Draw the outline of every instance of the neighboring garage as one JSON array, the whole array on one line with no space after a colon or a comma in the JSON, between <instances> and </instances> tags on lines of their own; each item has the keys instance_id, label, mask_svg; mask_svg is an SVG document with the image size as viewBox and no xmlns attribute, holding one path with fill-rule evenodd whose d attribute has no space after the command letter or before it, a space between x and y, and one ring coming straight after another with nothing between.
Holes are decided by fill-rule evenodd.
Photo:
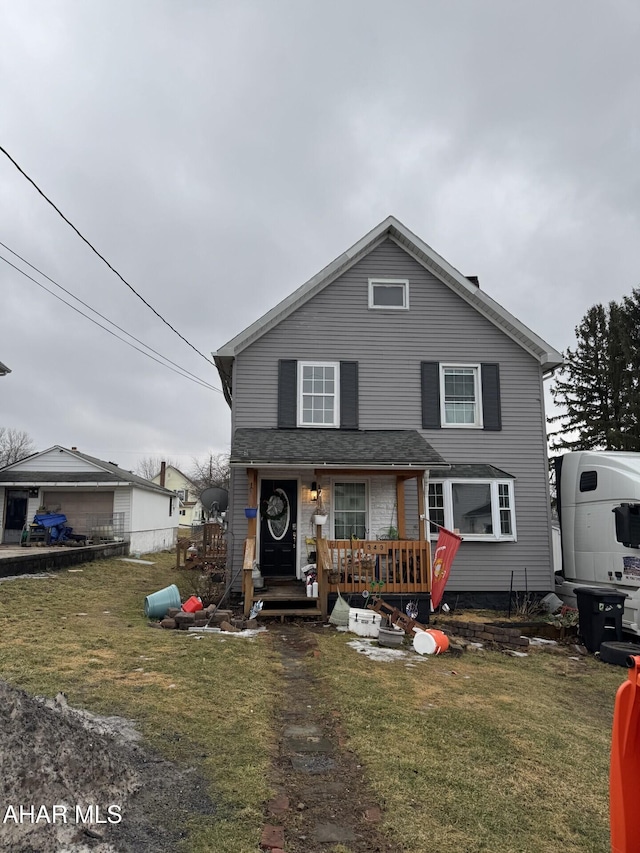
<instances>
[{"instance_id":1,"label":"neighboring garage","mask_svg":"<svg viewBox=\"0 0 640 853\"><path fill-rule=\"evenodd\" d=\"M66 516L68 525L76 531L100 542L129 540L131 550L147 553L172 547L176 542L179 517L178 500L175 493L121 468L116 463L104 461L80 452L75 448L56 446L0 470L0 544L18 543L25 525L29 524L38 512L61 512Z\"/></svg>"}]
</instances>

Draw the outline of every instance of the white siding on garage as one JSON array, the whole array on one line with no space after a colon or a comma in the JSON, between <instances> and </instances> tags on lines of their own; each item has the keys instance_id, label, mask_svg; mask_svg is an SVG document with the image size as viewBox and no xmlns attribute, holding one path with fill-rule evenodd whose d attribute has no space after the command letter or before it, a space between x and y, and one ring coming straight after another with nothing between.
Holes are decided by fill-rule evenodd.
<instances>
[{"instance_id":1,"label":"white siding on garage","mask_svg":"<svg viewBox=\"0 0 640 853\"><path fill-rule=\"evenodd\" d=\"M147 490L133 487L131 498L131 517L130 552L149 553L174 547L177 540L177 530L179 517L177 496Z\"/></svg>"},{"instance_id":2,"label":"white siding on garage","mask_svg":"<svg viewBox=\"0 0 640 853\"><path fill-rule=\"evenodd\" d=\"M63 449L56 448L35 457L22 460L19 465L20 471L55 472L99 472L104 473L104 469L69 453Z\"/></svg>"}]
</instances>

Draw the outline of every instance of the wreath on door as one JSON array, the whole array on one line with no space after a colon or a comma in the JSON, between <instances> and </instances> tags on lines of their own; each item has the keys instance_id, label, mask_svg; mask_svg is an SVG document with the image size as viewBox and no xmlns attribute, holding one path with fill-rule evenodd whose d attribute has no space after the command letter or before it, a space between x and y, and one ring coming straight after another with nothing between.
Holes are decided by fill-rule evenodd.
<instances>
[{"instance_id":1,"label":"wreath on door","mask_svg":"<svg viewBox=\"0 0 640 853\"><path fill-rule=\"evenodd\" d=\"M268 499L262 502L262 513L263 517L270 521L276 521L284 517L287 511L287 503L283 496L277 492L274 492Z\"/></svg>"}]
</instances>

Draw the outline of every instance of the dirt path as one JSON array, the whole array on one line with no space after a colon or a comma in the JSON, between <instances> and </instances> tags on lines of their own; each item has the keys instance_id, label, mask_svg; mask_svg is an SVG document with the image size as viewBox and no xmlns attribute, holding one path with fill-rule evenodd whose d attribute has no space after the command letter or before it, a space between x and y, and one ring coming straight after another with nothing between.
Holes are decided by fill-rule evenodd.
<instances>
[{"instance_id":1,"label":"dirt path","mask_svg":"<svg viewBox=\"0 0 640 853\"><path fill-rule=\"evenodd\" d=\"M281 839L286 853L325 853L338 845L350 853L401 853L401 849L384 838L379 827L383 811L367 786L357 757L346 748L337 716L328 705L319 685L310 672L309 661L319 653L313 628L293 623L270 628L274 649L280 654L283 666L286 692L284 705L278 717L281 721L279 755L272 769L272 785L279 793L267 807L267 822L262 841L276 846Z\"/></svg>"}]
</instances>

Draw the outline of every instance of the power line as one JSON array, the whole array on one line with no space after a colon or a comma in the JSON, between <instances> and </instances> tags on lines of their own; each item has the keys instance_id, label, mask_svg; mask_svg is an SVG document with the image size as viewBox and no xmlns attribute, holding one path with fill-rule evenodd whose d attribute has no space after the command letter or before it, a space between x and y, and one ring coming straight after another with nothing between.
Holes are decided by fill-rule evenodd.
<instances>
[{"instance_id":1,"label":"power line","mask_svg":"<svg viewBox=\"0 0 640 853\"><path fill-rule=\"evenodd\" d=\"M6 244L0 241L0 245L44 278L111 325L166 361L193 378L205 383L213 389L222 393L221 389L219 389L196 376L189 370L176 363L141 340L98 311L78 297L69 290L57 282ZM88 319L92 319L82 312L80 313Z\"/></svg>"},{"instance_id":2,"label":"power line","mask_svg":"<svg viewBox=\"0 0 640 853\"><path fill-rule=\"evenodd\" d=\"M148 352L141 349L118 335L110 329L104 326L91 317L85 314L76 307L68 302L14 264L2 255L0 255L0 259L15 270L70 308L78 313L122 342L180 376L196 383L207 389L221 393L221 390L191 375L181 373L174 368L156 358Z\"/></svg>"},{"instance_id":3,"label":"power line","mask_svg":"<svg viewBox=\"0 0 640 853\"><path fill-rule=\"evenodd\" d=\"M72 229L124 284L164 323L190 347L209 364L213 364L213 362L192 344L179 332L139 293L135 289L109 262L62 212L55 204L40 188L35 182L21 167L6 150L3 146L0 145L0 150L10 161L16 168L32 185L36 190L45 200Z\"/></svg>"}]
</instances>

